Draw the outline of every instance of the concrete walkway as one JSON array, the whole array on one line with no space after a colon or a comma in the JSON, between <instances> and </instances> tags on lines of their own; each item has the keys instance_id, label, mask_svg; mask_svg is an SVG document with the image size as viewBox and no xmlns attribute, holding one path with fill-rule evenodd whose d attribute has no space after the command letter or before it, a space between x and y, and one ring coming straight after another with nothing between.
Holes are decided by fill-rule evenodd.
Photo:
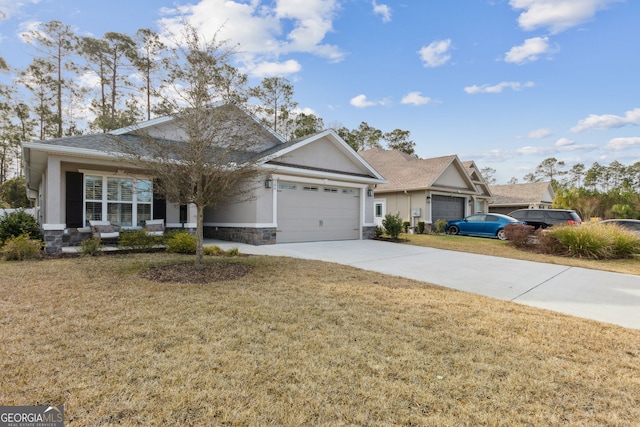
<instances>
[{"instance_id":1,"label":"concrete walkway","mask_svg":"<svg viewBox=\"0 0 640 427\"><path fill-rule=\"evenodd\" d=\"M236 246L241 253L311 259L337 263L391 275L413 279L459 290L524 304L589 319L615 324L629 328L640 329L640 276L605 272L594 270L457 252L370 240L339 241L283 244L264 246L254 246L228 242L207 240L206 245L215 244L226 250Z\"/></svg>"}]
</instances>

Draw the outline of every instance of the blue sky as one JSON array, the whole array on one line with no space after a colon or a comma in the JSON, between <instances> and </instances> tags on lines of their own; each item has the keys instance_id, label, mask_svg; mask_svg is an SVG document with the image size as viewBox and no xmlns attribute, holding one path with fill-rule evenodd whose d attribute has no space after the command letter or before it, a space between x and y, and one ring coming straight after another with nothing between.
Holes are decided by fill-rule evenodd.
<instances>
[{"instance_id":1,"label":"blue sky","mask_svg":"<svg viewBox=\"0 0 640 427\"><path fill-rule=\"evenodd\" d=\"M77 34L99 36L110 30L132 34L139 28L172 28L184 17L207 35L222 26L221 36L241 45L236 65L251 76L252 85L262 78L275 75L287 77L295 86L295 99L302 108L323 118L326 125L355 128L363 121L386 132L398 128L410 131L420 158L456 154L463 160L474 160L479 167L493 167L499 184L514 177L520 180L548 156L565 162L568 168L579 161L589 167L595 161L605 165L615 160L627 165L640 161L640 47L640 2L635 0L275 0L200 0L186 1L156 0L92 2L84 0L0 0L0 54L12 67L24 67L30 62L32 49L21 41L19 34L39 23L56 19L72 26Z\"/></svg>"}]
</instances>

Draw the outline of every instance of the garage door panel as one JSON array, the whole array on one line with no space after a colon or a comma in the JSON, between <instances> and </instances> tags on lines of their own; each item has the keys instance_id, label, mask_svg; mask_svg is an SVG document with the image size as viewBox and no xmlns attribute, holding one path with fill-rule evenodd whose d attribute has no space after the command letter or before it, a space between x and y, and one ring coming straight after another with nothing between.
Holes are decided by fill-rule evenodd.
<instances>
[{"instance_id":1,"label":"garage door panel","mask_svg":"<svg viewBox=\"0 0 640 427\"><path fill-rule=\"evenodd\" d=\"M434 221L441 219L448 220L446 221L459 219L464 217L465 198L434 195L432 198L432 217Z\"/></svg>"},{"instance_id":2,"label":"garage door panel","mask_svg":"<svg viewBox=\"0 0 640 427\"><path fill-rule=\"evenodd\" d=\"M298 183L290 183L286 182L284 188L278 188L278 214L277 243L312 241L358 239L360 234L359 225L359 210L360 202L358 190L338 187L308 186ZM315 191L304 190L305 187L316 187ZM331 189L325 191L325 187Z\"/></svg>"}]
</instances>

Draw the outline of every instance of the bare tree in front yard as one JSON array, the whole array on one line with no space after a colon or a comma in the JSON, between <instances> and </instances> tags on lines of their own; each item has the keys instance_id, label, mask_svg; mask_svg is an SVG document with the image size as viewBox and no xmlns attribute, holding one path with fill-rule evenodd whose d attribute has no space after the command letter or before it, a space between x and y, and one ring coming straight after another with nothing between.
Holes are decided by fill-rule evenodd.
<instances>
[{"instance_id":1,"label":"bare tree in front yard","mask_svg":"<svg viewBox=\"0 0 640 427\"><path fill-rule=\"evenodd\" d=\"M156 134L152 131L139 130L136 137L124 136L118 139L119 148L150 172L158 180L154 190L164 195L169 202L195 205L197 210L197 237L196 268L203 268L203 221L205 208L214 208L222 204L247 200L255 189L258 176L261 172L255 154L263 149L264 140L259 139L267 133L264 128L233 103L221 101L218 85L221 71L229 67L227 63L234 51L224 42L204 39L193 27L185 25L182 44L173 51L169 64L168 80L163 97L166 105L170 105L176 131L169 134Z\"/></svg>"}]
</instances>

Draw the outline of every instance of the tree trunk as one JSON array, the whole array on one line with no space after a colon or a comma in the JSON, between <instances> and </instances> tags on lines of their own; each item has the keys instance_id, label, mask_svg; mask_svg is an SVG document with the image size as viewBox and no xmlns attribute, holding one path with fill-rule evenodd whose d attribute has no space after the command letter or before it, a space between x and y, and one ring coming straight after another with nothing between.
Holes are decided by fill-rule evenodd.
<instances>
[{"instance_id":1,"label":"tree trunk","mask_svg":"<svg viewBox=\"0 0 640 427\"><path fill-rule=\"evenodd\" d=\"M201 204L196 205L197 211L196 239L196 258L195 267L198 271L204 268L203 261L203 226L204 208Z\"/></svg>"}]
</instances>

